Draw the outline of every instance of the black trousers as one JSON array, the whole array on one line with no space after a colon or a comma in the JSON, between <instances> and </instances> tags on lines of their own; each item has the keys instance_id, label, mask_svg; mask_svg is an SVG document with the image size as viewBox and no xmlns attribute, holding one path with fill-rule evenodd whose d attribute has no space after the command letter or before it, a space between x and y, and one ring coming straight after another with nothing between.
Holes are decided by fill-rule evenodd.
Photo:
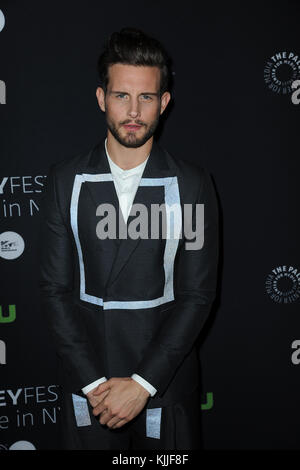
<instances>
[{"instance_id":1,"label":"black trousers","mask_svg":"<svg viewBox=\"0 0 300 470\"><path fill-rule=\"evenodd\" d=\"M110 429L105 425L101 425L98 418L93 416L91 407L85 398L79 398L80 403L89 414L89 423L82 421L78 423L78 416L76 416L76 405L74 408L74 394L63 394L63 398L60 417L60 423L62 438L62 448L70 450L128 450L132 449L149 450L189 450L202 448L201 427L201 406L199 389L197 388L180 402L157 409L145 409L131 421L118 429Z\"/></svg>"}]
</instances>

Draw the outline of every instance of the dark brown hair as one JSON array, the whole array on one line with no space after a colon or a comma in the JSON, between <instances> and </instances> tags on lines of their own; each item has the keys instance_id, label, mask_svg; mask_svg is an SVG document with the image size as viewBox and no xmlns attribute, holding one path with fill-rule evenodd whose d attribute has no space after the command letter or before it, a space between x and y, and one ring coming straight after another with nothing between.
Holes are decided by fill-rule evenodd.
<instances>
[{"instance_id":1,"label":"dark brown hair","mask_svg":"<svg viewBox=\"0 0 300 470\"><path fill-rule=\"evenodd\" d=\"M169 90L171 78L171 62L170 58L159 41L147 35L143 31L133 28L126 27L119 32L112 33L105 45L104 50L99 57L98 62L98 70L101 86L106 93L108 81L108 70L109 66L118 63L129 65L142 66L155 66L159 68L161 73L160 91L160 95Z\"/></svg>"}]
</instances>

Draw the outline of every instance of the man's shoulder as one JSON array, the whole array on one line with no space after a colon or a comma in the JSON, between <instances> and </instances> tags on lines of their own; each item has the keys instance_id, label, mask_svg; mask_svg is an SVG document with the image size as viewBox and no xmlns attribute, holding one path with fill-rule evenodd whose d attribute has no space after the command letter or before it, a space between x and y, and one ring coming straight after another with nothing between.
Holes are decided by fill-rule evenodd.
<instances>
[{"instance_id":1,"label":"man's shoulder","mask_svg":"<svg viewBox=\"0 0 300 470\"><path fill-rule=\"evenodd\" d=\"M84 151L76 153L77 154L70 155L57 162L50 164L50 171L54 173L58 177L73 177L76 173L81 172L82 169L86 167L89 161L91 155L92 149Z\"/></svg>"},{"instance_id":2,"label":"man's shoulder","mask_svg":"<svg viewBox=\"0 0 300 470\"><path fill-rule=\"evenodd\" d=\"M202 163L200 162L195 163L185 159L178 155L171 154L169 151L165 150L166 157L169 165L176 173L182 180L190 184L194 184L198 185L207 177L208 171Z\"/></svg>"}]
</instances>

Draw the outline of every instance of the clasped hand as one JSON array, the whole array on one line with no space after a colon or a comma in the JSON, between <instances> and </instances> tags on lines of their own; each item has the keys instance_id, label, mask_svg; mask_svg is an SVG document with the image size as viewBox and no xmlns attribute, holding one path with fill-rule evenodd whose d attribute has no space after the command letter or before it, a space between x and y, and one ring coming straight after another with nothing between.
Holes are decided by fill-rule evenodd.
<instances>
[{"instance_id":1,"label":"clasped hand","mask_svg":"<svg viewBox=\"0 0 300 470\"><path fill-rule=\"evenodd\" d=\"M87 394L90 403L93 408L93 415L99 417L99 422L113 429L119 428L130 421L142 411L150 395L146 389L130 377L117 378L112 378L101 384Z\"/></svg>"}]
</instances>

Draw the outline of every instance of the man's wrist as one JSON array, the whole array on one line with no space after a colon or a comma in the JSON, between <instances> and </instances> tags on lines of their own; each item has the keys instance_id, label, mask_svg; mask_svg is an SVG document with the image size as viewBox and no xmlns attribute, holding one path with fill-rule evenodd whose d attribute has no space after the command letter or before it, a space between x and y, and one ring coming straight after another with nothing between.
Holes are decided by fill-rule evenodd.
<instances>
[{"instance_id":1,"label":"man's wrist","mask_svg":"<svg viewBox=\"0 0 300 470\"><path fill-rule=\"evenodd\" d=\"M131 375L131 378L140 384L144 389L148 391L149 395L152 397L156 394L157 390L148 382L140 376L139 375L134 373L134 374Z\"/></svg>"},{"instance_id":2,"label":"man's wrist","mask_svg":"<svg viewBox=\"0 0 300 470\"><path fill-rule=\"evenodd\" d=\"M137 386L138 389L140 394L145 398L149 398L150 396L150 392L138 382L133 379L132 380Z\"/></svg>"},{"instance_id":3,"label":"man's wrist","mask_svg":"<svg viewBox=\"0 0 300 470\"><path fill-rule=\"evenodd\" d=\"M103 377L91 383L82 389L82 392L86 395L88 395L89 392L95 390L98 385L108 380L107 379L106 377L105 377Z\"/></svg>"}]
</instances>

